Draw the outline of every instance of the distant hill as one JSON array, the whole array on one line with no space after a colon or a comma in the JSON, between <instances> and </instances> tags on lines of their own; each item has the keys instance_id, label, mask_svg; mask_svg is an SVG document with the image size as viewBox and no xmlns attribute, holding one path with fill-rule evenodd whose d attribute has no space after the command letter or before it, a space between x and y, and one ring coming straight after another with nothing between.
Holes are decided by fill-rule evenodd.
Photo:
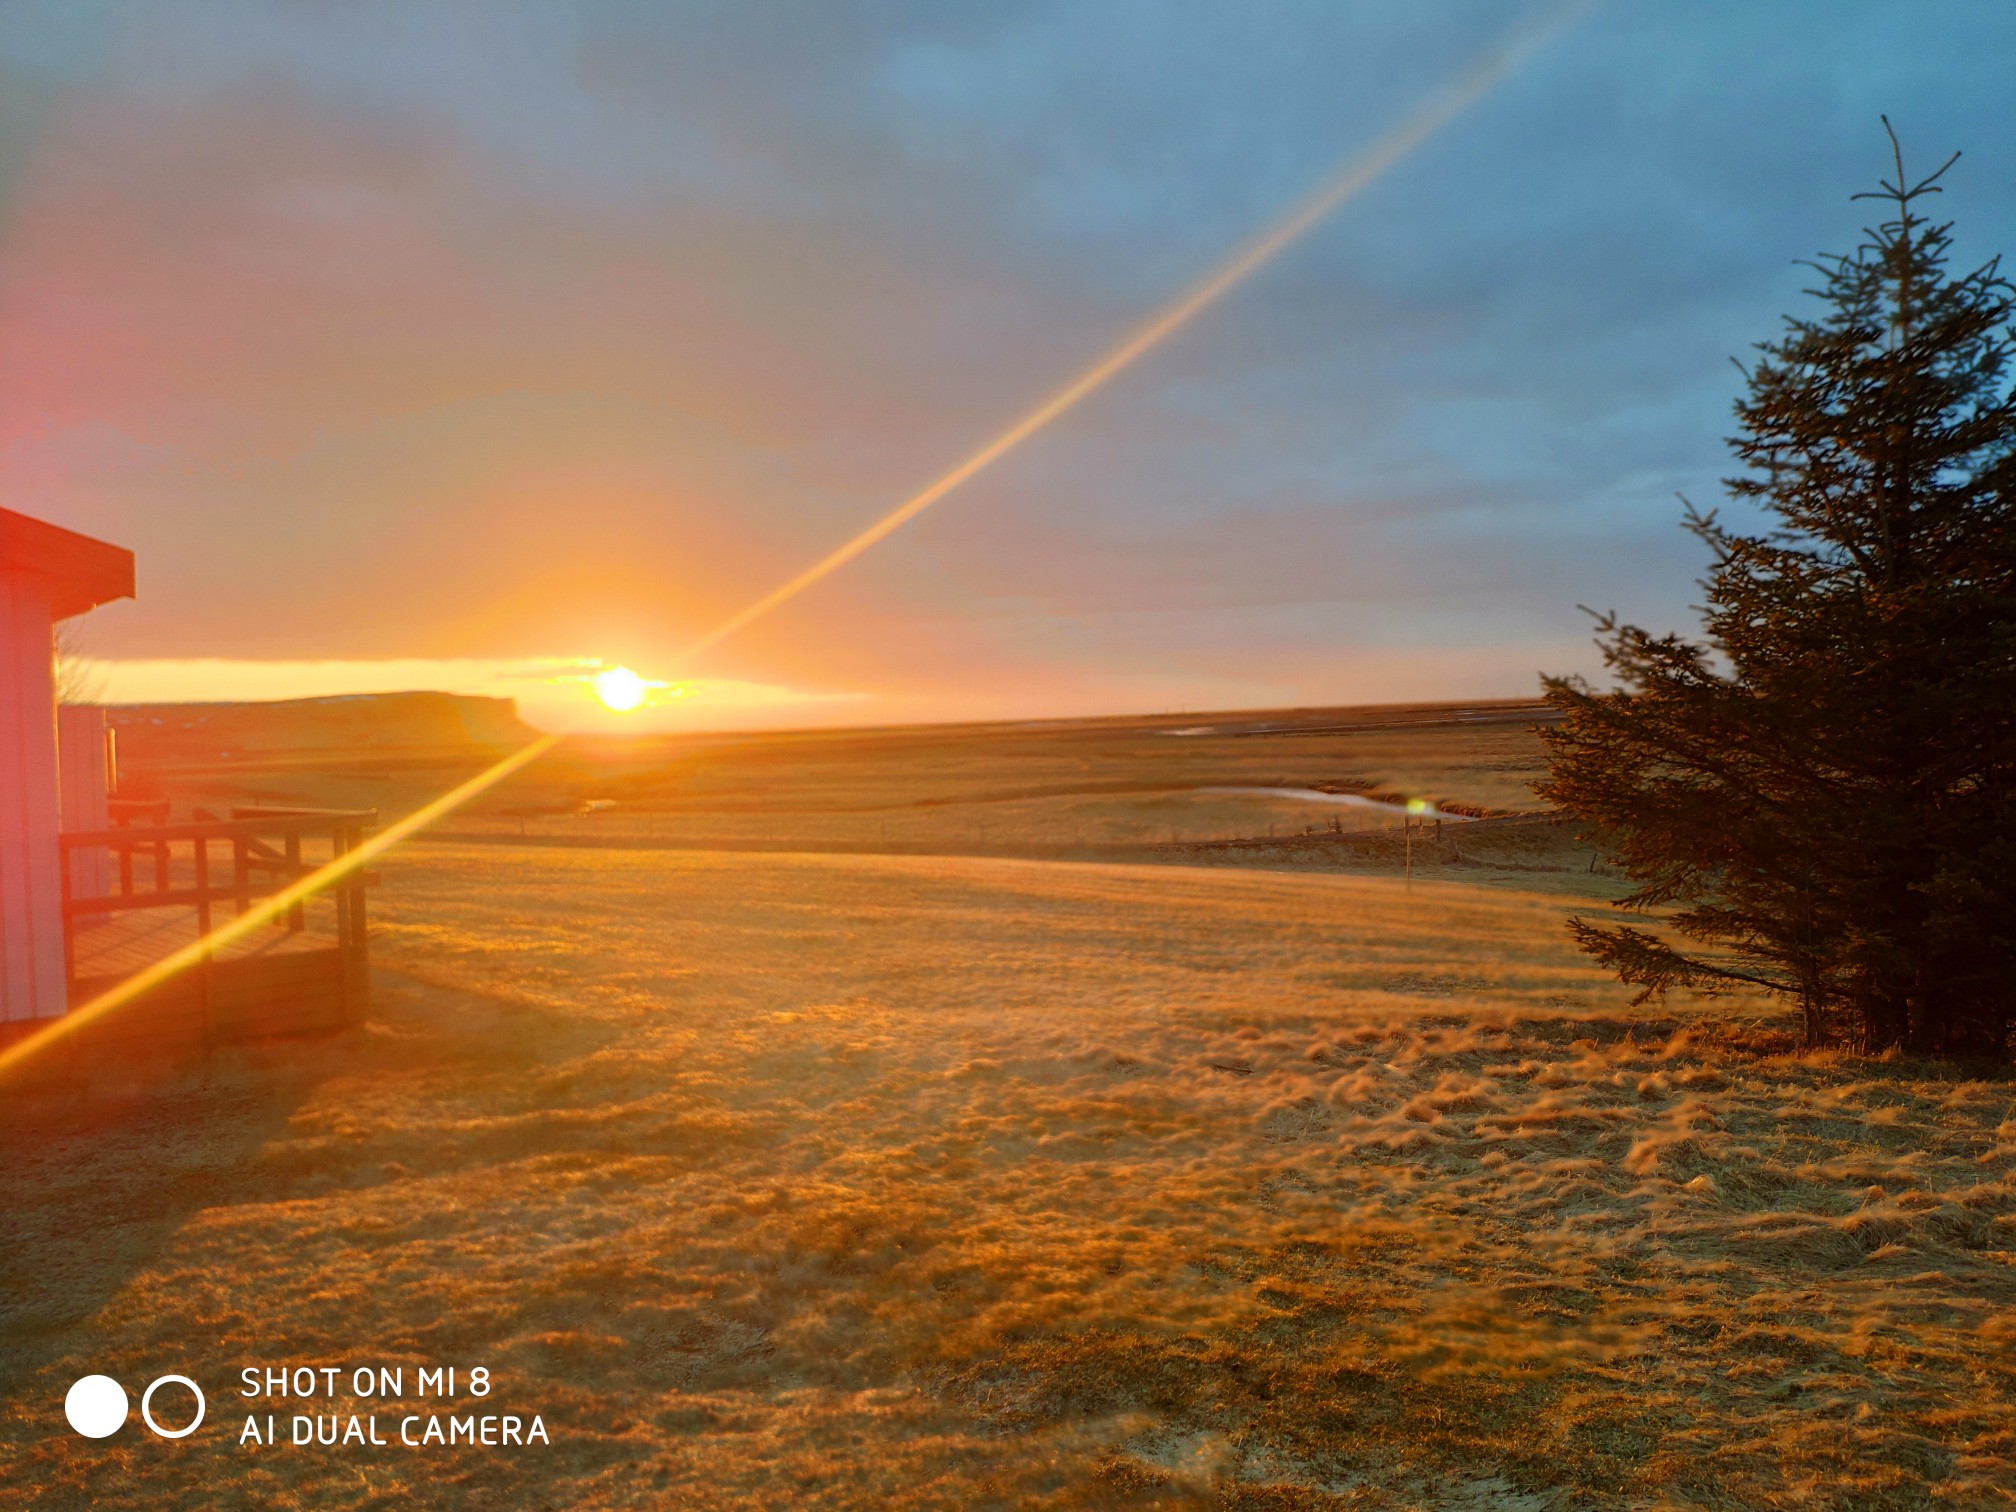
<instances>
[{"instance_id":1,"label":"distant hill","mask_svg":"<svg viewBox=\"0 0 2016 1512\"><path fill-rule=\"evenodd\" d=\"M400 692L261 702L116 705L107 708L108 722L117 733L122 763L231 761L246 757L318 752L413 752L475 747L516 748L539 734L519 718L514 700L433 692Z\"/></svg>"}]
</instances>

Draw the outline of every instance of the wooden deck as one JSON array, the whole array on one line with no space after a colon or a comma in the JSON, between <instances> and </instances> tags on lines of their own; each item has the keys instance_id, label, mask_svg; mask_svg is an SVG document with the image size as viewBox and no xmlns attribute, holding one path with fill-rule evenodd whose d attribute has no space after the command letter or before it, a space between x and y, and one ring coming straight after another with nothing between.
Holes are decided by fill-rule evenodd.
<instances>
[{"instance_id":1,"label":"wooden deck","mask_svg":"<svg viewBox=\"0 0 2016 1512\"><path fill-rule=\"evenodd\" d=\"M72 1011L179 951L360 843L373 812L240 808L229 818L125 826L63 835L68 999ZM369 974L365 890L376 878L357 870L237 940L218 944L203 958L67 1038L57 1059L73 1071L112 1058L179 1061L225 1042L337 1030L362 1020L367 1007ZM32 1032L50 1020L5 1026L10 1038ZM74 885L84 876L109 879L88 890ZM74 858L96 854L99 865L73 868Z\"/></svg>"},{"instance_id":2,"label":"wooden deck","mask_svg":"<svg viewBox=\"0 0 2016 1512\"><path fill-rule=\"evenodd\" d=\"M286 928L283 921L221 948L208 961L146 994L119 1012L121 1038L148 1040L227 1040L338 1029L361 1019L368 997L368 962L344 949L334 931ZM77 1007L199 938L195 908L183 907L110 916L76 933L70 1003Z\"/></svg>"}]
</instances>

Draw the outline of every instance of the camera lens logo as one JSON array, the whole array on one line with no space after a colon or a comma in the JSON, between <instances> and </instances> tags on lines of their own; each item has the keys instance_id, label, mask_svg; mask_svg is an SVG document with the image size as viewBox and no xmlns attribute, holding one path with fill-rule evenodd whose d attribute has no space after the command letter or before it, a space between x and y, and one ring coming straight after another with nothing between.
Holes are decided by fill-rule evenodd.
<instances>
[{"instance_id":1,"label":"camera lens logo","mask_svg":"<svg viewBox=\"0 0 2016 1512\"><path fill-rule=\"evenodd\" d=\"M199 1385L185 1375L164 1375L151 1382L141 1397L141 1415L148 1428L160 1438L181 1439L194 1432L204 1419L207 1403ZM125 1424L130 1409L127 1394L118 1381L100 1373L79 1378L70 1388L65 1399L65 1415L71 1427L82 1436L100 1440L114 1434ZM180 1428L164 1428L151 1411L155 1394L164 1385L185 1385L195 1398L195 1412L190 1421Z\"/></svg>"}]
</instances>

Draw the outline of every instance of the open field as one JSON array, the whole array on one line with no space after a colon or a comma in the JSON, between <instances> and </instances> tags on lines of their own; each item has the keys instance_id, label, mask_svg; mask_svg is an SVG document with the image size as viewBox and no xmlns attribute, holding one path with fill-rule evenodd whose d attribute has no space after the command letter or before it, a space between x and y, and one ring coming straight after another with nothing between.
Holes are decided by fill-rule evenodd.
<instances>
[{"instance_id":1,"label":"open field","mask_svg":"<svg viewBox=\"0 0 2016 1512\"><path fill-rule=\"evenodd\" d=\"M575 742L455 817L449 827L460 836L715 847L1043 855L1125 860L1165 859L1171 845L1394 828L1393 811L1267 793L1324 786L1366 796L1427 798L1496 812L1532 809L1529 784L1540 768L1531 702L1207 715ZM488 760L466 752L313 748L219 762L156 758L136 744L135 774L174 799L178 812L245 801L377 809L389 819L417 807Z\"/></svg>"},{"instance_id":2,"label":"open field","mask_svg":"<svg viewBox=\"0 0 2016 1512\"><path fill-rule=\"evenodd\" d=\"M152 1506L522 1506L1983 1507L2016 1493L2009 1348L2016 1339L2016 1129L2009 1088L1898 1066L1797 1058L1741 1004L1640 1013L1562 945L1560 895L1369 877L967 859L418 845L386 869L378 1022L348 1041L243 1052L175 1099L11 1108L0 1196L7 1415L0 1506L84 1506L115 1482ZM89 1367L134 1380L177 1369L207 1381L227 1429L243 1420L225 1386L245 1364L488 1365L501 1410L545 1415L550 1450L252 1448L225 1431L173 1446L132 1432L99 1446L50 1429L65 1384Z\"/></svg>"},{"instance_id":3,"label":"open field","mask_svg":"<svg viewBox=\"0 0 2016 1512\"><path fill-rule=\"evenodd\" d=\"M1448 721L1402 729L1171 736L1156 726L901 732L572 753L464 824L388 859L373 910L379 984L373 1023L348 1036L220 1051L202 1080L141 1088L122 1070L0 1106L0 1507L136 1504L196 1507L1198 1507L1462 1509L1986 1507L2016 1501L2016 1091L1935 1068L1800 1054L1763 1003L1683 1001L1641 1010L1567 946L1561 920L1617 889L1560 826L1452 823L1406 850L1383 813L1319 834L1217 843L1128 836L1135 804L1199 802L1196 787L1353 782L1507 809L1538 756L1523 727ZM136 1382L180 1370L210 1388L214 1429L172 1444L133 1428L99 1445L61 1431L61 1392L88 1369ZM404 1449L395 1440L419 1367L489 1368L495 1412L542 1415L550 1447ZM237 1400L239 1370L285 1363L402 1368L406 1400ZM246 1412L380 1414L386 1449L239 1445ZM239 800L285 780L346 804L371 773L335 765L195 775ZM1052 803L1099 841L1022 834L959 854L976 812ZM778 816L775 836L624 834L613 815L718 830L762 801ZM926 837L879 847L869 819L898 811ZM382 766L390 813L428 773ZM522 839L503 808L548 805Z\"/></svg>"}]
</instances>

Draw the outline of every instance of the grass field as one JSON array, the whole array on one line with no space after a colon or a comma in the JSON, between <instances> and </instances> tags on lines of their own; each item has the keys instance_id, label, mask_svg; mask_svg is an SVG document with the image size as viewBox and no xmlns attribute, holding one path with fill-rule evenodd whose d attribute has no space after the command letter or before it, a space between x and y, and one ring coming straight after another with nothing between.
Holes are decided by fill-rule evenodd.
<instances>
[{"instance_id":1,"label":"grass field","mask_svg":"<svg viewBox=\"0 0 2016 1512\"><path fill-rule=\"evenodd\" d=\"M1495 811L1531 810L1540 752L1530 730L1532 703L1448 707L1283 711L1274 715L1190 716L576 742L456 816L449 827L461 836L756 848L1090 856L1138 860L1172 844L1392 827L1392 814L1265 795L1257 790L1332 785L1388 796L1454 800ZM388 818L416 808L489 758L316 748L292 756L140 768L143 778L176 800L178 811L245 801L377 809Z\"/></svg>"},{"instance_id":2,"label":"grass field","mask_svg":"<svg viewBox=\"0 0 2016 1512\"><path fill-rule=\"evenodd\" d=\"M372 1025L344 1039L226 1052L201 1084L9 1104L0 1185L0 1507L1181 1507L1514 1509L1997 1506L2016 1500L2016 1092L1932 1067L1800 1054L1762 1003L1685 1001L1641 1010L1567 947L1561 919L1614 887L1540 842L1403 879L1389 846L1260 851L1260 866L975 855L424 842L390 860L374 910L381 981ZM551 1447L339 1450L238 1445L237 1371L278 1363L489 1368L497 1411L543 1415ZM209 1384L220 1429L171 1445L132 1428L99 1445L61 1431L61 1392L88 1369L133 1382L178 1370ZM374 1411L346 1399L256 1404L265 1413ZM1416 759L1460 768L1461 742Z\"/></svg>"}]
</instances>

